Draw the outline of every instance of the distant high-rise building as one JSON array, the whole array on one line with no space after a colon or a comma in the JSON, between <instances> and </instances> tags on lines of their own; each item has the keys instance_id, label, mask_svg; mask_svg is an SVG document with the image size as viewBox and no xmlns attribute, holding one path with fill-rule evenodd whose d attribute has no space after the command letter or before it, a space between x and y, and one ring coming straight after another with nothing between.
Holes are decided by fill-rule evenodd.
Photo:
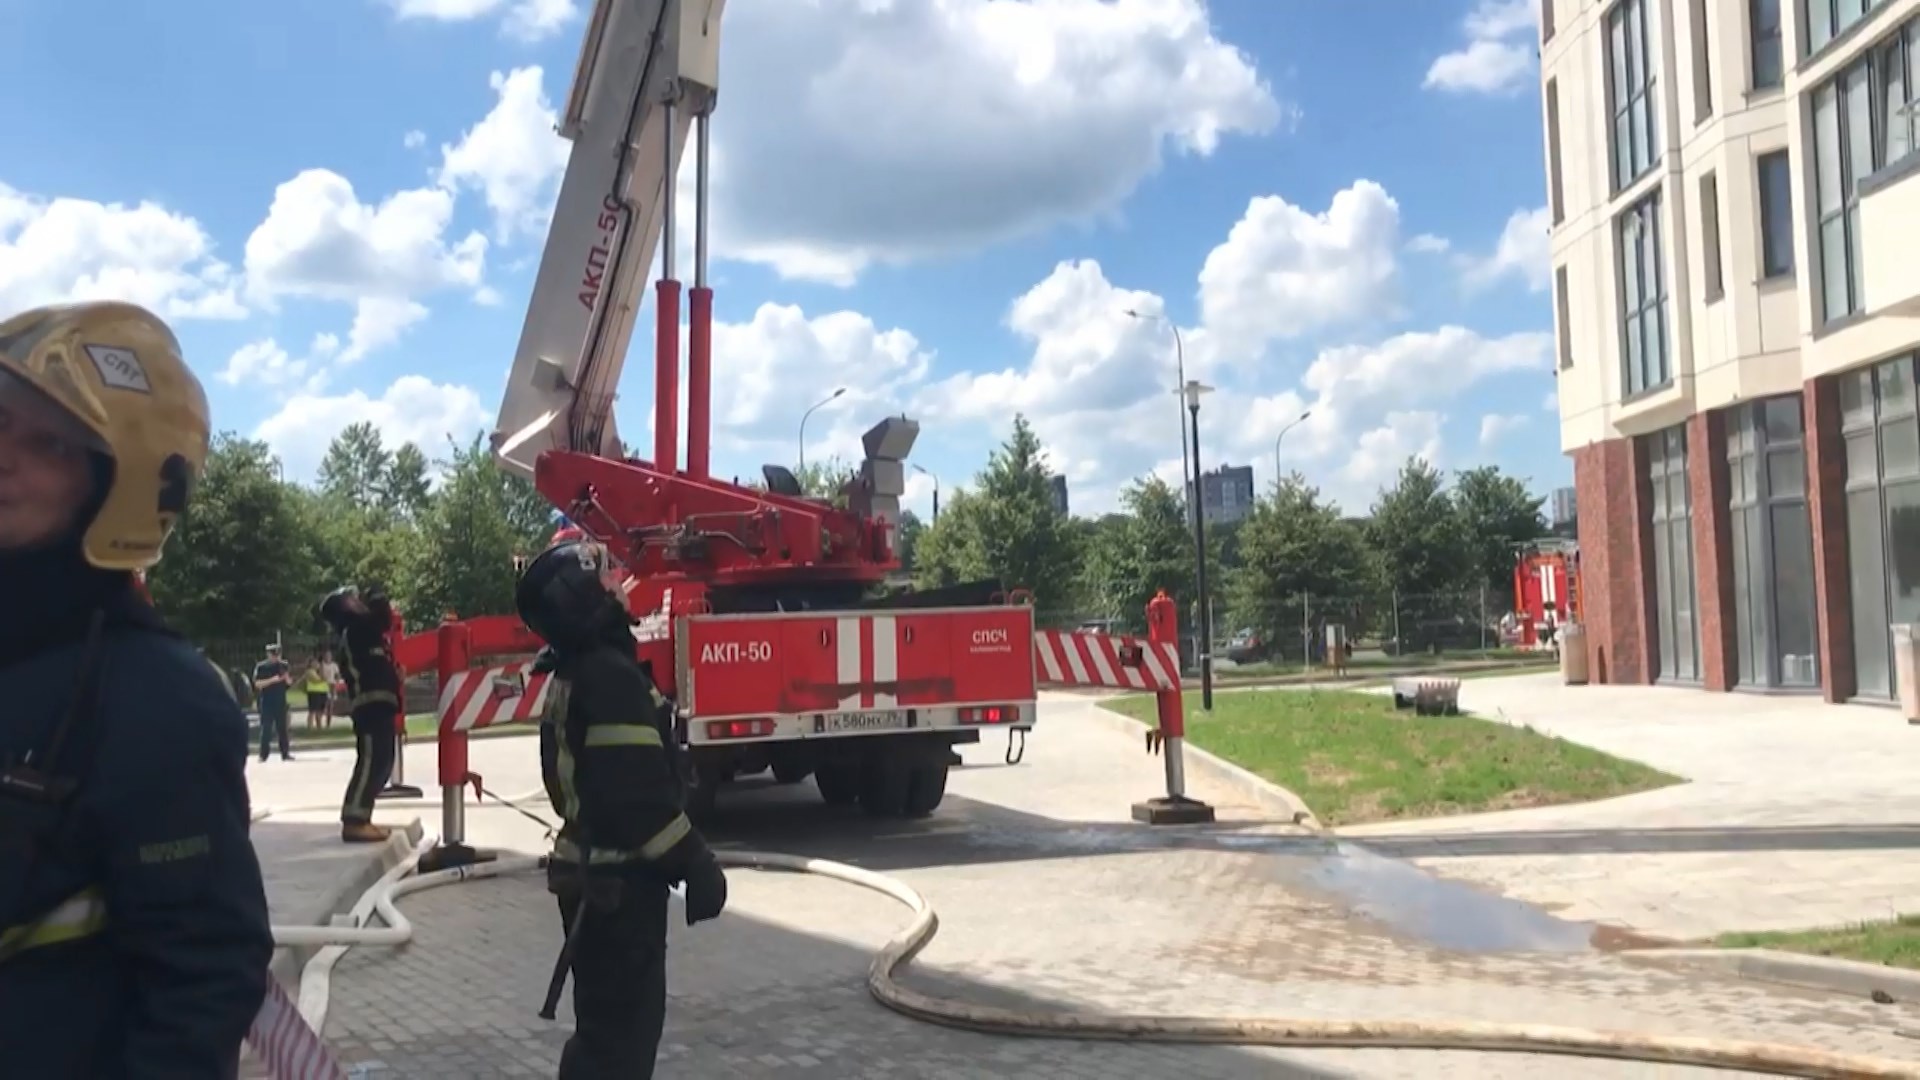
<instances>
[{"instance_id":1,"label":"distant high-rise building","mask_svg":"<svg viewBox=\"0 0 1920 1080\"><path fill-rule=\"evenodd\" d=\"M1209 524L1224 524L1240 521L1251 512L1255 499L1254 473L1250 466L1224 466L1202 474L1200 480L1200 502L1205 521Z\"/></svg>"},{"instance_id":2,"label":"distant high-rise building","mask_svg":"<svg viewBox=\"0 0 1920 1080\"><path fill-rule=\"evenodd\" d=\"M1050 495L1053 508L1063 516L1069 514L1069 500L1067 478L1062 474L1054 474L1049 477Z\"/></svg>"},{"instance_id":3,"label":"distant high-rise building","mask_svg":"<svg viewBox=\"0 0 1920 1080\"><path fill-rule=\"evenodd\" d=\"M1551 509L1550 522L1556 528L1572 523L1577 520L1576 489L1572 487L1562 487L1553 490L1550 502Z\"/></svg>"}]
</instances>

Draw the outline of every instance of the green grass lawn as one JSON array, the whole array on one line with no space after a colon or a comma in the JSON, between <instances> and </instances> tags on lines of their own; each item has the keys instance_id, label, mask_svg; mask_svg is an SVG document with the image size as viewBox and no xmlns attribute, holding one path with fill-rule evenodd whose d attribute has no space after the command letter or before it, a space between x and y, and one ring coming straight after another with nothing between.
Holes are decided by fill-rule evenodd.
<instances>
[{"instance_id":1,"label":"green grass lawn","mask_svg":"<svg viewBox=\"0 0 1920 1080\"><path fill-rule=\"evenodd\" d=\"M1200 711L1198 693L1187 694L1187 731L1192 743L1297 793L1325 824L1332 826L1589 801L1666 786L1679 779L1640 764L1534 731L1468 717L1417 717L1410 711L1396 711L1387 697L1352 691L1301 691L1218 693L1212 715ZM1116 699L1107 706L1136 719L1154 723L1154 699L1139 696Z\"/></svg>"},{"instance_id":2,"label":"green grass lawn","mask_svg":"<svg viewBox=\"0 0 1920 1080\"><path fill-rule=\"evenodd\" d=\"M1506 649L1495 649L1484 652L1452 653L1436 655L1422 653L1398 657L1373 655L1356 658L1348 666L1349 677L1361 678L1383 671L1429 671L1450 673L1477 670L1494 664L1502 668L1547 668L1557 664L1552 658L1533 651ZM1335 678L1332 667L1321 665L1308 669L1295 662L1280 661L1243 664L1230 667L1215 667L1216 682L1296 678L1306 681Z\"/></svg>"},{"instance_id":3,"label":"green grass lawn","mask_svg":"<svg viewBox=\"0 0 1920 1080\"><path fill-rule=\"evenodd\" d=\"M1715 945L1727 948L1769 948L1910 969L1920 969L1920 915L1904 915L1890 921L1865 923L1842 927L1801 931L1728 933L1715 938Z\"/></svg>"}]
</instances>

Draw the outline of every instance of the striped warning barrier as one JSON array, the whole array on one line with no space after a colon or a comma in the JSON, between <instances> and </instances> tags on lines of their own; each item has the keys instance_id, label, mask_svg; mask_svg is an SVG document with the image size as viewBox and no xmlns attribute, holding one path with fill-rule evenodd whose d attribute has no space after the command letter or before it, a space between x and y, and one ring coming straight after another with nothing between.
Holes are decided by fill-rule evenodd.
<instances>
[{"instance_id":1,"label":"striped warning barrier","mask_svg":"<svg viewBox=\"0 0 1920 1080\"><path fill-rule=\"evenodd\" d=\"M544 708L551 679L547 673L532 673L530 661L505 665L464 670L446 679L440 693L438 713L445 728L451 717L451 730L468 731L491 726L537 719Z\"/></svg>"},{"instance_id":2,"label":"striped warning barrier","mask_svg":"<svg viewBox=\"0 0 1920 1080\"><path fill-rule=\"evenodd\" d=\"M1176 690L1181 687L1178 644L1152 642L1141 638L1085 632L1045 631L1035 631L1036 660L1041 682L1057 685L1109 687L1140 690Z\"/></svg>"},{"instance_id":3,"label":"striped warning barrier","mask_svg":"<svg viewBox=\"0 0 1920 1080\"><path fill-rule=\"evenodd\" d=\"M306 1021L277 980L269 978L267 996L248 1031L246 1042L274 1080L347 1080L348 1074L322 1039Z\"/></svg>"}]
</instances>

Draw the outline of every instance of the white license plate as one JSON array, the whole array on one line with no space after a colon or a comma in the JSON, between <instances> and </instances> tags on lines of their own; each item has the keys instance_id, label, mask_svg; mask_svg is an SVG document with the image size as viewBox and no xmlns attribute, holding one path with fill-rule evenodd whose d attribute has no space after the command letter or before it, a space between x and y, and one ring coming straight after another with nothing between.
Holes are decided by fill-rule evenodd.
<instances>
[{"instance_id":1,"label":"white license plate","mask_svg":"<svg viewBox=\"0 0 1920 1080\"><path fill-rule=\"evenodd\" d=\"M837 713L827 715L825 727L828 732L845 733L903 729L907 727L908 715L905 711L879 711L871 712Z\"/></svg>"}]
</instances>

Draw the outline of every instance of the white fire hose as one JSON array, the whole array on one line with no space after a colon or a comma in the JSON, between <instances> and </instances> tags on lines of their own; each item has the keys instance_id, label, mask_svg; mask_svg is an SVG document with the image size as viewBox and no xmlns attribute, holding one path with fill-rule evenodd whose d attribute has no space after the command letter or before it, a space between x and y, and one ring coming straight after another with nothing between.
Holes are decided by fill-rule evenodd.
<instances>
[{"instance_id":1,"label":"white fire hose","mask_svg":"<svg viewBox=\"0 0 1920 1080\"><path fill-rule=\"evenodd\" d=\"M1152 1043L1197 1043L1271 1047L1401 1049L1551 1054L1612 1059L1838 1080L1920 1080L1920 1064L1781 1044L1542 1025L1462 1021L1340 1020L1276 1017L1235 1018L1075 1012L1029 1012L930 996L900 985L893 976L931 941L938 928L938 917L922 895L901 880L834 861L778 853L715 851L722 865L812 874L864 887L898 900L914 918L873 956L866 983L876 1001L903 1015L939 1025L997 1035ZM351 925L273 927L276 946L321 947L301 973L298 1009L316 1032L323 1030L329 1000L331 971L341 955L355 945L400 946L411 940L413 927L396 905L403 896L448 884L535 871L544 865L540 857L512 857L420 875L412 871L439 840L430 834L361 896L347 917ZM385 925L368 925L374 915Z\"/></svg>"}]
</instances>

